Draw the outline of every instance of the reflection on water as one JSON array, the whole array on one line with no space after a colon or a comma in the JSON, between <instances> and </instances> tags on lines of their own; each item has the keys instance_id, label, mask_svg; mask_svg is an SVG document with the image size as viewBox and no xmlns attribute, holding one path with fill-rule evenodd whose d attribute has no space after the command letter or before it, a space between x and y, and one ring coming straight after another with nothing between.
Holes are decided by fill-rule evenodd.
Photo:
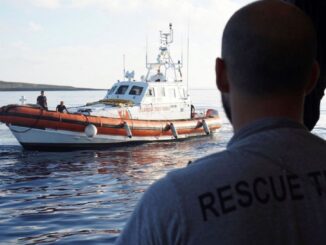
<instances>
[{"instance_id":1,"label":"reflection on water","mask_svg":"<svg viewBox=\"0 0 326 245\"><path fill-rule=\"evenodd\" d=\"M190 161L224 148L227 140L231 132L229 127L225 127L223 133L210 137L198 138L177 142L152 143L128 147L97 151L80 151L56 153L25 151L19 146L5 146L0 148L0 233L1 241L7 244L20 242L29 244L50 243L54 242L67 243L77 242L112 243L117 237L138 200L151 183L173 169L183 167Z\"/></svg>"}]
</instances>

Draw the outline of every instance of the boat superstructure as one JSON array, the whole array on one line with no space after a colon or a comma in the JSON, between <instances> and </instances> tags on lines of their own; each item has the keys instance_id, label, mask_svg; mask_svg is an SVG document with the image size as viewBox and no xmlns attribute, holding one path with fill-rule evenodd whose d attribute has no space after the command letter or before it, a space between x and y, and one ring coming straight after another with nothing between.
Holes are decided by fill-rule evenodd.
<instances>
[{"instance_id":1,"label":"boat superstructure","mask_svg":"<svg viewBox=\"0 0 326 245\"><path fill-rule=\"evenodd\" d=\"M116 82L108 92L104 99L73 110L72 112L86 113L90 115L116 117L126 116L124 117L140 120L174 120L189 119L191 115L191 102L185 85L182 78L182 63L180 60L175 63L172 59L169 49L170 44L173 42L173 31L171 23L169 33L160 32L160 41L159 53L155 62L150 63L146 61L147 75L141 77L140 81L134 81L134 72L123 72L126 80Z\"/></svg>"},{"instance_id":2,"label":"boat superstructure","mask_svg":"<svg viewBox=\"0 0 326 245\"><path fill-rule=\"evenodd\" d=\"M0 121L6 123L19 142L27 149L38 149L45 150L98 147L121 143L157 141L164 140L172 140L212 134L220 128L220 118L215 110L208 109L196 114L183 79L181 70L183 65L181 61L173 62L169 49L173 41L173 31L171 23L167 33L160 32L160 44L159 51L156 61L151 63L146 61L147 74L138 81L134 80L134 72L124 72L124 79L113 84L103 99L79 107L69 108L69 113L62 113L46 110L34 105L8 105L0 108Z\"/></svg>"}]
</instances>

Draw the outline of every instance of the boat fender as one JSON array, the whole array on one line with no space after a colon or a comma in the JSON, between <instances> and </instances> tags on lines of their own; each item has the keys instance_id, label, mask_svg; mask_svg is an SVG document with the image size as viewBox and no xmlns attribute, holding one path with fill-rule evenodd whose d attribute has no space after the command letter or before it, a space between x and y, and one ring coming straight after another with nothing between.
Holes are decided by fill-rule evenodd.
<instances>
[{"instance_id":1,"label":"boat fender","mask_svg":"<svg viewBox=\"0 0 326 245\"><path fill-rule=\"evenodd\" d=\"M169 131L171 128L169 123L167 123L163 129L165 131Z\"/></svg>"},{"instance_id":2,"label":"boat fender","mask_svg":"<svg viewBox=\"0 0 326 245\"><path fill-rule=\"evenodd\" d=\"M194 118L196 114L194 105L191 105L191 118Z\"/></svg>"},{"instance_id":3,"label":"boat fender","mask_svg":"<svg viewBox=\"0 0 326 245\"><path fill-rule=\"evenodd\" d=\"M178 137L178 133L176 128L173 123L170 123L170 127L173 135L177 140Z\"/></svg>"},{"instance_id":4,"label":"boat fender","mask_svg":"<svg viewBox=\"0 0 326 245\"><path fill-rule=\"evenodd\" d=\"M130 128L127 122L124 122L124 128L126 131L128 137L131 138L132 138L132 133Z\"/></svg>"},{"instance_id":5,"label":"boat fender","mask_svg":"<svg viewBox=\"0 0 326 245\"><path fill-rule=\"evenodd\" d=\"M197 130L197 128L201 128L203 125L202 120L198 120L200 121L197 121L197 123L195 127Z\"/></svg>"},{"instance_id":6,"label":"boat fender","mask_svg":"<svg viewBox=\"0 0 326 245\"><path fill-rule=\"evenodd\" d=\"M210 118L214 117L218 117L219 115L217 110L212 109L208 109L206 112L206 117L212 117Z\"/></svg>"},{"instance_id":7,"label":"boat fender","mask_svg":"<svg viewBox=\"0 0 326 245\"><path fill-rule=\"evenodd\" d=\"M97 133L97 128L96 126L92 124L88 124L85 128L84 133L85 131L86 136L90 137L94 137Z\"/></svg>"},{"instance_id":8,"label":"boat fender","mask_svg":"<svg viewBox=\"0 0 326 245\"><path fill-rule=\"evenodd\" d=\"M210 130L208 125L206 121L204 120L202 120L202 122L203 128L207 136L208 135L210 134Z\"/></svg>"}]
</instances>

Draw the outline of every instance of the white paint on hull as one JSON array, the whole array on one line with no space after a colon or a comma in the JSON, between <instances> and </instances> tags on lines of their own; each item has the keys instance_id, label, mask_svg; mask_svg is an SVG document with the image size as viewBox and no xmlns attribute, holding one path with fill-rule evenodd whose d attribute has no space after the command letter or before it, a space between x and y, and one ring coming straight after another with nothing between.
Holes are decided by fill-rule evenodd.
<instances>
[{"instance_id":1,"label":"white paint on hull","mask_svg":"<svg viewBox=\"0 0 326 245\"><path fill-rule=\"evenodd\" d=\"M82 144L88 145L97 144L105 144L124 143L142 141L159 141L174 140L175 138L173 135L169 136L164 136L156 137L152 136L140 137L134 136L130 138L128 136L104 135L99 134L93 137L87 137L85 133L74 132L70 131L61 130L45 129L46 130L25 127L10 125L8 125L11 131L18 141L22 144ZM188 134L179 134L177 139L182 139L190 137L201 136L207 135L204 131L200 133ZM212 132L213 134L219 130L216 130Z\"/></svg>"}]
</instances>

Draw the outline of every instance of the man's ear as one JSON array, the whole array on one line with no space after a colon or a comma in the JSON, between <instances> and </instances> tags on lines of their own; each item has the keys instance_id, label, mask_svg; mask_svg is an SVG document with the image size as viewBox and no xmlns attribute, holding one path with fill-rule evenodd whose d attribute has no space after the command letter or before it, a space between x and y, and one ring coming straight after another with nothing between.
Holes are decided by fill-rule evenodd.
<instances>
[{"instance_id":1,"label":"man's ear","mask_svg":"<svg viewBox=\"0 0 326 245\"><path fill-rule=\"evenodd\" d=\"M315 61L313 65L311 75L308 83L305 88L305 95L308 95L315 87L319 78L320 73L320 69L319 64L315 59Z\"/></svg>"},{"instance_id":2,"label":"man's ear","mask_svg":"<svg viewBox=\"0 0 326 245\"><path fill-rule=\"evenodd\" d=\"M229 91L229 85L227 76L226 69L224 61L220 58L216 58L215 70L216 72L216 84L218 89L223 93L228 93Z\"/></svg>"}]
</instances>

